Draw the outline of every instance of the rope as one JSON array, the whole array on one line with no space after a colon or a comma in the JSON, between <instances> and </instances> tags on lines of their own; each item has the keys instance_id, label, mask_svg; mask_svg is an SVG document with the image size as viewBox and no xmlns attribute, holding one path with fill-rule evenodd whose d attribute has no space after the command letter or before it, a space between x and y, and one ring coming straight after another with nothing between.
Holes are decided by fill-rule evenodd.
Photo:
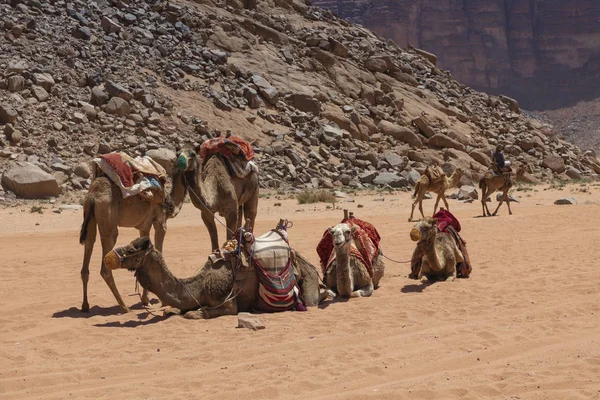
<instances>
[{"instance_id":1,"label":"rope","mask_svg":"<svg viewBox=\"0 0 600 400\"><path fill-rule=\"evenodd\" d=\"M190 193L194 195L194 196L202 205L213 217L217 222L221 225L231 234L235 234L236 233L232 231L218 218L217 218L216 214L212 212L200 197L193 189L189 184L187 180L187 178L184 173L184 179L186 187Z\"/></svg>"},{"instance_id":2,"label":"rope","mask_svg":"<svg viewBox=\"0 0 600 400\"><path fill-rule=\"evenodd\" d=\"M397 261L390 258L384 255L383 252L380 251L381 256L382 256L386 259L394 263L401 264L411 263L412 260L406 261Z\"/></svg>"}]
</instances>

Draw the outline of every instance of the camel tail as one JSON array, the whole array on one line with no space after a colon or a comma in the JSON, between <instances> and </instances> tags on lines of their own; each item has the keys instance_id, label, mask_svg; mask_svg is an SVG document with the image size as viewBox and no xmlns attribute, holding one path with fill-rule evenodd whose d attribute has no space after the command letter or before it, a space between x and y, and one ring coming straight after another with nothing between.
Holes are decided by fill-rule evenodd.
<instances>
[{"instance_id":1,"label":"camel tail","mask_svg":"<svg viewBox=\"0 0 600 400\"><path fill-rule=\"evenodd\" d=\"M412 196L413 200L417 195L419 190L420 184L419 182L416 182L414 189L414 192Z\"/></svg>"},{"instance_id":2,"label":"camel tail","mask_svg":"<svg viewBox=\"0 0 600 400\"><path fill-rule=\"evenodd\" d=\"M94 200L90 199L84 203L84 220L81 227L80 236L79 240L80 244L84 244L87 237L88 231L88 226L90 222L94 216Z\"/></svg>"},{"instance_id":3,"label":"camel tail","mask_svg":"<svg viewBox=\"0 0 600 400\"><path fill-rule=\"evenodd\" d=\"M485 190L487 185L486 186L485 178L481 178L479 182L479 188L483 191Z\"/></svg>"}]
</instances>

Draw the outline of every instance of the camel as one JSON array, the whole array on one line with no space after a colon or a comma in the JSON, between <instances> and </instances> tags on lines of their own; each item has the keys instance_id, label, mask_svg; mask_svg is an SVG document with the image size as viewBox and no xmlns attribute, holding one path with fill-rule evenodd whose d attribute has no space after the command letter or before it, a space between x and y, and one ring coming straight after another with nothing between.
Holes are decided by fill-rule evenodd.
<instances>
[{"instance_id":1,"label":"camel","mask_svg":"<svg viewBox=\"0 0 600 400\"><path fill-rule=\"evenodd\" d=\"M496 216L498 211L502 204L506 201L510 215L512 215L508 193L508 192L512 187L515 180L511 173L510 181L507 182L504 175L495 175L493 171L487 171L478 183L482 193L481 203L482 202L483 217L488 216ZM493 214L490 214L487 204L487 199L497 190L503 193L500 201L496 209ZM518 168L516 174L516 180L520 180L525 173L527 169L526 165L522 164Z\"/></svg>"},{"instance_id":2,"label":"camel","mask_svg":"<svg viewBox=\"0 0 600 400\"><path fill-rule=\"evenodd\" d=\"M357 228L345 223L340 223L328 229L333 238L334 250L336 254L335 264L324 273L324 284L341 296L346 298L353 297L367 297L372 295L374 289L378 288L380 280L384 273L384 263L378 253L373 264L373 277L371 277L362 259L351 250L353 246L356 247L353 236Z\"/></svg>"},{"instance_id":3,"label":"camel","mask_svg":"<svg viewBox=\"0 0 600 400\"><path fill-rule=\"evenodd\" d=\"M421 269L417 278L423 282L430 280L437 280L454 281L457 275L456 264L465 261L462 255L450 234L441 234L436 226L437 220L433 218L427 218L415 224L410 233L411 240L418 242L416 251L422 259Z\"/></svg>"},{"instance_id":4,"label":"camel","mask_svg":"<svg viewBox=\"0 0 600 400\"><path fill-rule=\"evenodd\" d=\"M209 232L213 251L219 249L218 233L215 221L215 214L218 213L225 218L228 235L235 233L245 219L250 221L249 230L253 229L257 213L259 194L259 178L257 172L251 172L243 178L233 177L229 174L228 169L223 158L219 155L214 155L207 160L203 167L200 155L200 145L195 148L188 145L178 152L178 157L185 155L187 159L185 163L185 173L186 187L190 192L190 198L194 206L201 211L201 217Z\"/></svg>"},{"instance_id":5,"label":"camel","mask_svg":"<svg viewBox=\"0 0 600 400\"><path fill-rule=\"evenodd\" d=\"M80 244L84 244L84 256L81 277L83 284L83 300L81 308L82 312L89 312L87 289L89 278L89 266L98 229L101 240L103 258L115 246L118 235L118 227L132 227L138 229L140 236L148 236L153 226L155 231L155 241L157 249L162 250L167 228L167 219L174 218L180 211L186 194L183 173L177 171L173 176L169 208L164 204L157 204L145 201L136 195L124 198L119 188L107 176L96 175L84 200L84 219L80 234ZM111 270L102 261L100 273L115 297L123 313L129 312L129 308L125 304L115 284ZM148 294L145 289L142 296L142 303L149 304Z\"/></svg>"},{"instance_id":6,"label":"camel","mask_svg":"<svg viewBox=\"0 0 600 400\"><path fill-rule=\"evenodd\" d=\"M411 215L407 221L412 223L415 206L419 203L419 210L423 218L425 218L423 211L422 202L427 192L432 192L437 194L437 196L434 208L433 216L436 212L441 198L444 202L446 209L449 209L448 203L445 197L445 192L452 187L457 187L464 172L461 168L456 168L450 177L446 176L445 174L437 181L431 182L427 174L423 174L416 183L413 196L415 199L412 205Z\"/></svg>"},{"instance_id":7,"label":"camel","mask_svg":"<svg viewBox=\"0 0 600 400\"><path fill-rule=\"evenodd\" d=\"M141 286L155 294L169 309L165 310L165 314L180 314L189 319L209 319L227 315L235 315L239 312L247 312L255 309L258 293L258 280L254 270L237 270L234 278L234 269L239 257L234 253L223 258L218 250L210 255L205 265L192 276L184 279L177 278L169 271L161 253L155 249L147 236L134 240L125 246L116 248L106 256L106 262L111 269L123 268L133 271ZM295 274L300 285L303 304L307 306L316 306L325 300L336 295L319 285L319 277L315 268L296 252L292 258Z\"/></svg>"}]
</instances>

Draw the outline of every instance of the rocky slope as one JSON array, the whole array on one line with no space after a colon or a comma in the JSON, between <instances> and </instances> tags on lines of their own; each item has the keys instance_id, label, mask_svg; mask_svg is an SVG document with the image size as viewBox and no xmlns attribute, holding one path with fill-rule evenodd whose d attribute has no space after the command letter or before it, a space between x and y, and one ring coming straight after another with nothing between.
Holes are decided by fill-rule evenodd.
<instances>
[{"instance_id":1,"label":"rocky slope","mask_svg":"<svg viewBox=\"0 0 600 400\"><path fill-rule=\"evenodd\" d=\"M394 41L404 48L408 43L435 53L439 58L441 67L449 69L458 80L487 93L503 93L518 99L525 109L544 109L570 106L581 100L590 100L600 97L600 3L596 0L483 0L471 1L429 0L387 0L379 1L353 0L347 1L315 0L313 4L325 7Z\"/></svg>"},{"instance_id":2,"label":"rocky slope","mask_svg":"<svg viewBox=\"0 0 600 400\"><path fill-rule=\"evenodd\" d=\"M330 12L290 0L212 2L115 0L75 1L1 0L0 5L0 133L0 170L10 170L15 162L26 161L55 176L63 193L82 195L90 182L88 164L95 154L121 149L135 155L158 149L173 149L189 141L199 143L215 133L229 130L250 140L256 147L263 185L270 187L361 187L375 185L409 188L427 164L438 163L449 171L458 166L468 171L464 183L476 180L489 164L490 151L496 143L505 143L510 159L532 165L535 179L595 176L600 170L597 160L557 137L540 123L523 117L515 100L479 93L453 80L449 73L436 68L432 55L414 50L404 50L364 29L334 17ZM13 198L8 192L1 198Z\"/></svg>"}]
</instances>

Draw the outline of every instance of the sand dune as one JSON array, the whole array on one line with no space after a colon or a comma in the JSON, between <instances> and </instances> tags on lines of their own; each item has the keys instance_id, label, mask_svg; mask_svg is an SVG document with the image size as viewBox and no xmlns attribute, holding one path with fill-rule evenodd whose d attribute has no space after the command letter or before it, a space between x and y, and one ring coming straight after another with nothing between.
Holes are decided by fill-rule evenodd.
<instances>
[{"instance_id":1,"label":"sand dune","mask_svg":"<svg viewBox=\"0 0 600 400\"><path fill-rule=\"evenodd\" d=\"M376 399L600 399L600 272L597 257L600 222L600 190L582 193L578 185L559 191L536 187L537 192L518 192L522 203L514 205L512 217L504 207L496 218L474 218L481 212L480 203L462 204L451 200L450 207L461 221L474 269L470 279L427 285L408 279L409 265L387 262L382 285L370 298L334 302L308 311L259 315L267 329L259 331L236 329L237 319L233 316L204 321L154 317L141 308L131 272L115 271L116 284L133 312L123 315L99 273L100 251L99 241L93 257L89 290L91 311L86 314L80 312L81 294L80 268L84 249L77 243L82 212L31 214L26 208L0 210L0 304L4 305L0 318L0 399L130 398L135 399ZM409 260L414 245L407 236L412 225L406 221L410 211L409 194L358 196L355 203L340 203L380 229L384 254L395 260ZM342 213L322 205L298 206L295 200L261 200L257 233L274 227L280 216L295 222L289 232L292 245L317 265L316 244L326 227L339 222ZM206 259L210 245L198 211L187 203L178 218L170 222L165 244L165 260L177 276L190 276ZM579 200L576 206L554 206L554 199L572 194ZM132 229L121 229L118 244L125 244L137 235ZM424 205L429 213L434 204L429 200ZM151 308L160 314L158 301Z\"/></svg>"}]
</instances>

